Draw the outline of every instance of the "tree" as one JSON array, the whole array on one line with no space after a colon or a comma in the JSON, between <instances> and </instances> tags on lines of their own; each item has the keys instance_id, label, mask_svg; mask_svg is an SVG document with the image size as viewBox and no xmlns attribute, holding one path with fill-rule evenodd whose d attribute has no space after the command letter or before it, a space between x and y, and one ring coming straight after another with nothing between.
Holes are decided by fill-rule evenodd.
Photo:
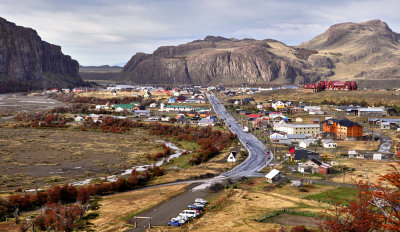
<instances>
[{"instance_id":1,"label":"tree","mask_svg":"<svg viewBox=\"0 0 400 232\"><path fill-rule=\"evenodd\" d=\"M400 231L400 171L399 173L400 162L396 162L395 164L389 164L390 172L380 177L380 184L373 184L369 182L367 173L366 172L367 182L358 184L359 189L356 200L349 201L347 205L344 205L339 203L335 205L335 209L333 214L326 213L324 219L320 224L321 229L332 232L347 231L359 231L363 232L376 231Z\"/></svg>"}]
</instances>

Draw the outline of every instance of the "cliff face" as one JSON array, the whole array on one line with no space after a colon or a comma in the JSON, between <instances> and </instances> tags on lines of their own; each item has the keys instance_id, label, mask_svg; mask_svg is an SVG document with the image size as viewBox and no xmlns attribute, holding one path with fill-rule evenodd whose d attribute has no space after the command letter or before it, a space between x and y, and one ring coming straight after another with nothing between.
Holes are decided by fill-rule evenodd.
<instances>
[{"instance_id":1,"label":"cliff face","mask_svg":"<svg viewBox=\"0 0 400 232\"><path fill-rule=\"evenodd\" d=\"M220 37L208 36L203 40L198 40L185 44L177 46L167 46L158 48L153 54L138 53L132 57L130 61L125 65L121 75L123 80L143 84L239 84L243 83L256 84L283 84L302 83L306 81L314 80L324 75L325 70L319 71L313 70L313 66L307 61L308 54L303 59L296 57L298 50L274 40L264 40L260 41L251 39L236 40Z\"/></svg>"},{"instance_id":2,"label":"cliff face","mask_svg":"<svg viewBox=\"0 0 400 232\"><path fill-rule=\"evenodd\" d=\"M0 18L0 81L2 84L0 88L0 92L20 91L24 91L26 87L32 88L69 87L82 84L82 80L79 76L79 64L69 56L62 54L60 46L53 45L41 40L36 31L32 29L19 26Z\"/></svg>"}]
</instances>

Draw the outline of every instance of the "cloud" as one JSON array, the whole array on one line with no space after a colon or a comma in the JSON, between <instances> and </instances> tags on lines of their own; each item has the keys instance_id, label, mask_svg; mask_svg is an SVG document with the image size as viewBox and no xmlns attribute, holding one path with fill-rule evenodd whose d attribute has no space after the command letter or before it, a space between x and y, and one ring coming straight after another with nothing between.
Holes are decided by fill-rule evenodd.
<instances>
[{"instance_id":1,"label":"cloud","mask_svg":"<svg viewBox=\"0 0 400 232\"><path fill-rule=\"evenodd\" d=\"M70 55L84 65L92 65L113 64L127 62L132 55L137 52L145 52L150 53L162 45L175 45L203 38L208 35L219 35L227 37L266 39L270 38L279 40L290 45L295 45L310 39L326 30L332 24L349 21L358 22L377 18L386 21L394 31L400 31L400 16L397 11L400 7L400 2L393 0L372 1L352 0L326 1L308 0L304 1L290 0L285 1L277 0L260 1L252 0L176 0L72 0L68 1L54 0L1 0L0 5L0 15L8 20L24 26L34 28L44 40L62 46L63 52Z\"/></svg>"}]
</instances>

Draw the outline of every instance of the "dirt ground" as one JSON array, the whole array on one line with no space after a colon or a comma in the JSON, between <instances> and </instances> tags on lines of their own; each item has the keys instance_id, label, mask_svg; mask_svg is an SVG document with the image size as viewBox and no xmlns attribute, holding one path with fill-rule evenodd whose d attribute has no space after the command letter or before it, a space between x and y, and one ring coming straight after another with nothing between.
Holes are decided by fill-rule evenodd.
<instances>
[{"instance_id":1,"label":"dirt ground","mask_svg":"<svg viewBox=\"0 0 400 232\"><path fill-rule=\"evenodd\" d=\"M367 181L364 171L368 174L369 180L373 183L377 183L381 182L379 179L381 175L388 173L390 167L388 166L389 162L383 161L370 160L360 159L339 159L340 164L350 168L354 168L354 171L345 175L341 175L330 179L335 182L342 182L349 183L353 184L359 181Z\"/></svg>"},{"instance_id":2,"label":"dirt ground","mask_svg":"<svg viewBox=\"0 0 400 232\"><path fill-rule=\"evenodd\" d=\"M88 178L102 177L113 174L119 173L124 169L124 165L128 165L141 164L147 162L146 154L154 154L162 150L162 144L154 142L155 138L148 136L146 132L140 130L136 130L126 134L120 134L54 129L42 129L20 128L16 129L0 128L0 190L13 190L19 187L25 189L38 188L42 188L46 186L81 180Z\"/></svg>"},{"instance_id":3,"label":"dirt ground","mask_svg":"<svg viewBox=\"0 0 400 232\"><path fill-rule=\"evenodd\" d=\"M2 116L14 115L12 114L23 112L35 112L39 111L48 110L54 107L64 105L64 103L48 98L48 96L28 96L24 94L20 93L14 94L0 94L0 120Z\"/></svg>"},{"instance_id":4,"label":"dirt ground","mask_svg":"<svg viewBox=\"0 0 400 232\"><path fill-rule=\"evenodd\" d=\"M184 192L186 185L174 185L172 186L167 186L142 190L138 190L122 193L114 194L110 196L103 197L100 201L100 209L94 212L99 213L98 217L89 222L94 224L91 228L95 231L111 232L124 231L134 226L126 222L138 213L150 208L166 200Z\"/></svg>"}]
</instances>

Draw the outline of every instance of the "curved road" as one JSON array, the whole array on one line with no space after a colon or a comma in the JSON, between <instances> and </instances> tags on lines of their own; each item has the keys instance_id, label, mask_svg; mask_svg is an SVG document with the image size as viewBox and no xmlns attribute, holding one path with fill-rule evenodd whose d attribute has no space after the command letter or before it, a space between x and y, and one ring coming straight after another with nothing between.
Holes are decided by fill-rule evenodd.
<instances>
[{"instance_id":1,"label":"curved road","mask_svg":"<svg viewBox=\"0 0 400 232\"><path fill-rule=\"evenodd\" d=\"M223 175L229 177L233 177L252 176L263 168L270 163L273 159L273 155L271 152L267 161L266 148L255 136L250 133L244 132L241 126L225 109L225 108L215 95L211 94L207 94L208 99L212 105L214 110L218 115L225 123L232 132L237 136L241 143L245 146L249 153L248 158L243 162L230 171L222 174Z\"/></svg>"},{"instance_id":2,"label":"curved road","mask_svg":"<svg viewBox=\"0 0 400 232\"><path fill-rule=\"evenodd\" d=\"M152 225L166 225L172 217L177 215L190 204L193 202L196 197L203 197L209 194L208 192L202 191L214 184L223 182L229 179L234 179L242 177L250 177L254 176L261 177L265 175L257 172L273 161L273 155L270 151L270 157L267 161L265 146L254 136L250 133L245 133L240 125L236 121L225 109L216 96L212 94L206 94L215 112L225 123L233 133L235 133L238 138L248 151L249 155L247 159L230 171L210 179L186 181L171 183L160 185L157 187L178 184L192 184L188 191L154 207L139 215L141 216L152 217ZM147 221L138 221L137 228L130 231L146 231ZM135 221L131 218L131 222ZM194 188L193 185L197 185Z\"/></svg>"}]
</instances>

